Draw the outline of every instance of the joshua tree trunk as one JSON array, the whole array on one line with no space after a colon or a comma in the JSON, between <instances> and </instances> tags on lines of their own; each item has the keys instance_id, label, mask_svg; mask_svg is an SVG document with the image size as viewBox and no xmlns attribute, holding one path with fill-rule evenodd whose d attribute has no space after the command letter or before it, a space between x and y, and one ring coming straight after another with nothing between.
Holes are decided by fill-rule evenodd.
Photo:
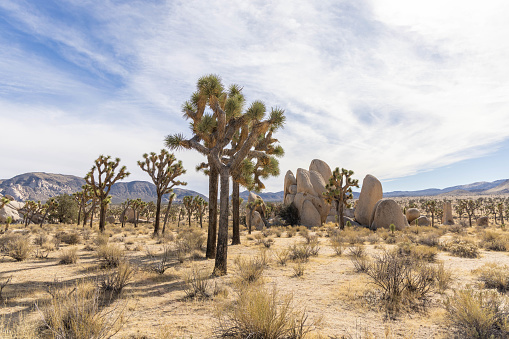
<instances>
[{"instance_id":1,"label":"joshua tree trunk","mask_svg":"<svg viewBox=\"0 0 509 339\"><path fill-rule=\"evenodd\" d=\"M77 221L77 225L79 226L81 218L82 207L80 203L79 210Z\"/></svg>"},{"instance_id":2,"label":"joshua tree trunk","mask_svg":"<svg viewBox=\"0 0 509 339\"><path fill-rule=\"evenodd\" d=\"M101 202L100 207L100 218L99 229L101 233L103 233L105 229L106 219L106 214L107 204ZM91 219L92 221L92 218Z\"/></svg>"},{"instance_id":3,"label":"joshua tree trunk","mask_svg":"<svg viewBox=\"0 0 509 339\"><path fill-rule=\"evenodd\" d=\"M241 244L240 239L240 190L239 183L233 181L232 184L233 188L232 197L232 204L233 214L232 218L233 222L233 230L232 245Z\"/></svg>"},{"instance_id":4,"label":"joshua tree trunk","mask_svg":"<svg viewBox=\"0 0 509 339\"><path fill-rule=\"evenodd\" d=\"M209 217L208 234L207 241L206 258L210 259L214 259L216 254L217 225L217 209L218 187L218 170L213 166L212 161L209 160L210 167L209 178Z\"/></svg>"},{"instance_id":5,"label":"joshua tree trunk","mask_svg":"<svg viewBox=\"0 0 509 339\"><path fill-rule=\"evenodd\" d=\"M252 221L254 208L250 206L249 211L247 223L248 225L248 234L251 234L252 230Z\"/></svg>"},{"instance_id":6,"label":"joshua tree trunk","mask_svg":"<svg viewBox=\"0 0 509 339\"><path fill-rule=\"evenodd\" d=\"M159 232L160 216L161 203L162 195L161 193L158 193L156 207L156 212L154 230L153 235L156 236L157 236Z\"/></svg>"},{"instance_id":7,"label":"joshua tree trunk","mask_svg":"<svg viewBox=\"0 0 509 339\"><path fill-rule=\"evenodd\" d=\"M219 276L227 274L227 264L228 230L228 222L229 188L229 167L222 167L220 171L220 218L219 223L217 247L214 271L214 275Z\"/></svg>"}]
</instances>

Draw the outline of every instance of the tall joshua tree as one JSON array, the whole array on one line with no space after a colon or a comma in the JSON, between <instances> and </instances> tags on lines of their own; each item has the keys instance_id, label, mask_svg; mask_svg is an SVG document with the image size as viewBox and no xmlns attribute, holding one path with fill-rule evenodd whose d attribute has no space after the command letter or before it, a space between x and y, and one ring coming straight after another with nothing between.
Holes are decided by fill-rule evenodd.
<instances>
[{"instance_id":1,"label":"tall joshua tree","mask_svg":"<svg viewBox=\"0 0 509 339\"><path fill-rule=\"evenodd\" d=\"M91 170L85 177L86 183L91 186L95 197L100 201L100 215L99 228L100 232L104 232L106 221L106 212L107 206L110 200L108 197L110 190L114 183L126 177L131 173L127 172L125 165L116 172L120 162L120 158L116 158L115 160L111 160L111 156L100 155L95 161L95 163ZM97 170L97 179L95 176Z\"/></svg>"},{"instance_id":2,"label":"tall joshua tree","mask_svg":"<svg viewBox=\"0 0 509 339\"><path fill-rule=\"evenodd\" d=\"M208 205L208 201L207 203L203 198L199 196L195 196L193 200L195 214L199 219L201 229L202 227L203 229L203 215Z\"/></svg>"},{"instance_id":3,"label":"tall joshua tree","mask_svg":"<svg viewBox=\"0 0 509 339\"><path fill-rule=\"evenodd\" d=\"M193 196L186 196L184 197L183 198L183 205L186 210L188 218L188 226L191 227L191 218L193 213L195 209L195 205L193 200Z\"/></svg>"},{"instance_id":4,"label":"tall joshua tree","mask_svg":"<svg viewBox=\"0 0 509 339\"><path fill-rule=\"evenodd\" d=\"M172 192L169 196L168 199L168 204L166 210L164 219L163 224L162 233L164 236L165 232L166 226L171 209L172 203L173 201L176 196L176 194Z\"/></svg>"},{"instance_id":5,"label":"tall joshua tree","mask_svg":"<svg viewBox=\"0 0 509 339\"><path fill-rule=\"evenodd\" d=\"M343 230L345 226L344 219L344 206L348 206L348 201L353 198L352 187L358 187L358 179L352 179L351 176L355 173L351 170L347 170L342 167L341 172L338 167L333 172L328 184L326 184L326 190L323 194L326 201L330 204L335 201L336 205L336 214L339 221L340 229Z\"/></svg>"},{"instance_id":6,"label":"tall joshua tree","mask_svg":"<svg viewBox=\"0 0 509 339\"><path fill-rule=\"evenodd\" d=\"M142 170L148 173L156 187L157 198L156 205L156 212L154 230L153 236L157 236L159 232L160 224L161 201L164 194L172 193L174 186L181 185L187 185L187 183L182 181L176 181L177 177L187 172L183 167L182 162L177 160L174 155L170 153L166 150L162 149L159 155L153 152L143 155L144 161L137 161Z\"/></svg>"},{"instance_id":7,"label":"tall joshua tree","mask_svg":"<svg viewBox=\"0 0 509 339\"><path fill-rule=\"evenodd\" d=\"M268 118L264 120L266 112L265 105L259 101L254 101L243 114L245 100L238 85L231 85L228 91L224 91L220 80L217 76L211 75L198 80L198 94L193 95L192 100L184 105L184 116L193 120L191 126L193 137L186 140L182 134L171 135L166 137L166 146L175 149L179 148L194 149L206 156L211 167L219 170L220 180L220 211L218 236L215 260L214 275L223 275L227 273L228 212L229 196L229 177L240 168L244 160L249 157L256 158L267 157L265 153L256 151L252 149L261 134L263 134L273 126L280 127L284 124L285 119L283 110L277 108L271 110ZM248 126L240 136L238 150L226 148L234 136L244 126ZM211 110L211 114L204 114L206 106ZM213 198L209 197L210 202Z\"/></svg>"}]
</instances>

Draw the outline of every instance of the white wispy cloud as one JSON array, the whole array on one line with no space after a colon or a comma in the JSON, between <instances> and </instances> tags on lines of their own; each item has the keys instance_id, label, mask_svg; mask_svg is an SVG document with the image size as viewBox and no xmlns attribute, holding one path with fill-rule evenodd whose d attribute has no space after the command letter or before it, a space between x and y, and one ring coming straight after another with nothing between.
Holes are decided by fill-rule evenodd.
<instances>
[{"instance_id":1,"label":"white wispy cloud","mask_svg":"<svg viewBox=\"0 0 509 339\"><path fill-rule=\"evenodd\" d=\"M6 1L2 6L17 29L40 39L58 43L57 53L68 62L115 85L96 88L86 79L51 64L51 60L36 56L14 43L9 53L0 53L0 74L10 74L0 85L1 104L11 110L57 112L60 121L74 115L68 135L72 141L64 143L52 139L55 153L64 154L89 142L92 131L105 137L103 142L92 142L90 153L79 153L90 163L98 153L107 153L134 162L141 156L131 154L159 149L166 134L187 131L187 123L180 117L180 106L190 95L199 76L209 73L218 73L227 84L242 84L248 100L263 99L268 105L286 108L287 124L277 137L287 152L281 163L281 172L308 166L312 159L320 158L332 166L352 168L361 179L368 172L382 179L402 177L482 155L495 150L499 143L509 138L508 100L509 84L509 44L507 40L509 8L502 0L483 3L429 1L419 5L405 1L379 0L375 1L280 1L271 3L248 1L234 5L227 1L216 1L212 7L207 1L104 3L69 1L74 14L81 12L97 24L91 28L49 16L35 7ZM9 98L17 86L36 92L46 88L52 95L69 96L60 103L53 101L40 108L34 102L27 107ZM20 124L16 118L6 121L38 137L37 129L43 126L51 134L66 126L38 119L36 124ZM189 177L206 192L205 177L194 173L194 166L202 157L190 151L178 153L188 160ZM277 191L282 189L282 177L268 180L267 190ZM37 163L43 164L56 155L42 150ZM38 89L36 84L54 70L56 75ZM77 93L81 90L91 99L84 106ZM29 153L30 146L15 148L17 154ZM10 173L23 171L21 166L12 165ZM146 180L141 171L132 177ZM91 119L85 112L93 111Z\"/></svg>"}]
</instances>

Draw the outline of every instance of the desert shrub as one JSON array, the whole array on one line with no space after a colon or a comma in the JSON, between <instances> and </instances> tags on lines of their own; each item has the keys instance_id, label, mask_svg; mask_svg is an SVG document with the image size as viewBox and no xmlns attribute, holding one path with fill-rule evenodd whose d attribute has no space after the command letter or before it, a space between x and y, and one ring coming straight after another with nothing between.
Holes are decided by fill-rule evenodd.
<instances>
[{"instance_id":1,"label":"desert shrub","mask_svg":"<svg viewBox=\"0 0 509 339\"><path fill-rule=\"evenodd\" d=\"M403 306L412 307L418 306L417 301L425 301L431 293L439 289L438 282L442 280L442 286L448 283L444 279L446 273L443 267L435 266L419 261L413 261L401 256L395 251L385 251L380 255L375 256L373 261L365 271L373 284L378 288L381 293L380 300L388 315L393 316L399 313Z\"/></svg>"},{"instance_id":2,"label":"desert shrub","mask_svg":"<svg viewBox=\"0 0 509 339\"><path fill-rule=\"evenodd\" d=\"M258 233L254 235L254 239L256 240L256 244L263 244L263 242L266 236L262 233Z\"/></svg>"},{"instance_id":3,"label":"desert shrub","mask_svg":"<svg viewBox=\"0 0 509 339\"><path fill-rule=\"evenodd\" d=\"M445 308L447 312L447 318L449 322L455 330L459 338L506 338L509 334L509 330L508 325L509 321L508 316L509 312L507 298L494 291L476 291L469 289L465 290L455 291L454 296L448 297L445 303Z\"/></svg>"},{"instance_id":4,"label":"desert shrub","mask_svg":"<svg viewBox=\"0 0 509 339\"><path fill-rule=\"evenodd\" d=\"M282 206L277 212L276 210L276 215L282 219L289 225L298 225L300 221L299 214L297 207L292 203L290 203L290 204Z\"/></svg>"},{"instance_id":5,"label":"desert shrub","mask_svg":"<svg viewBox=\"0 0 509 339\"><path fill-rule=\"evenodd\" d=\"M8 240L2 245L3 251L6 255L18 261L23 261L30 257L33 250L31 243L28 237L19 235L13 236L8 236L4 239Z\"/></svg>"},{"instance_id":6,"label":"desert shrub","mask_svg":"<svg viewBox=\"0 0 509 339\"><path fill-rule=\"evenodd\" d=\"M246 259L239 257L235 258L234 263L236 269L236 273L241 283L253 283L259 280L263 273L265 266L262 258L257 256Z\"/></svg>"},{"instance_id":7,"label":"desert shrub","mask_svg":"<svg viewBox=\"0 0 509 339\"><path fill-rule=\"evenodd\" d=\"M309 257L318 255L319 249L318 242L308 243L310 244L304 243L294 244L289 247L289 260L296 260L308 262Z\"/></svg>"},{"instance_id":8,"label":"desert shrub","mask_svg":"<svg viewBox=\"0 0 509 339\"><path fill-rule=\"evenodd\" d=\"M203 250L203 245L205 241L205 237L204 233L200 230L196 230L190 231L191 230L186 230L180 232L177 236L177 246L180 246L182 250L186 253L190 253L194 250Z\"/></svg>"},{"instance_id":9,"label":"desert shrub","mask_svg":"<svg viewBox=\"0 0 509 339\"><path fill-rule=\"evenodd\" d=\"M463 223L465 222L460 223L462 224L456 224L447 226L447 231L452 233L456 233L459 234L464 232L465 231L465 227L469 226Z\"/></svg>"},{"instance_id":10,"label":"desert shrub","mask_svg":"<svg viewBox=\"0 0 509 339\"><path fill-rule=\"evenodd\" d=\"M80 235L76 232L72 232L68 233L64 232L59 233L59 234L61 241L67 244L71 245L75 245L80 243L81 239Z\"/></svg>"},{"instance_id":11,"label":"desert shrub","mask_svg":"<svg viewBox=\"0 0 509 339\"><path fill-rule=\"evenodd\" d=\"M102 290L110 292L115 296L120 294L124 287L128 285L134 276L135 273L135 269L129 261L123 261L118 264L117 268L113 271L108 273L104 278L101 285Z\"/></svg>"},{"instance_id":12,"label":"desert shrub","mask_svg":"<svg viewBox=\"0 0 509 339\"><path fill-rule=\"evenodd\" d=\"M484 288L492 288L496 289L501 292L505 292L509 290L509 266L505 265L501 265L494 263L487 263L472 272L478 275L479 280L484 283Z\"/></svg>"},{"instance_id":13,"label":"desert shrub","mask_svg":"<svg viewBox=\"0 0 509 339\"><path fill-rule=\"evenodd\" d=\"M184 291L186 294L186 298L193 299L205 299L210 297L211 295L208 290L209 288L209 275L203 270L199 270L195 265L191 269L184 273Z\"/></svg>"},{"instance_id":14,"label":"desert shrub","mask_svg":"<svg viewBox=\"0 0 509 339\"><path fill-rule=\"evenodd\" d=\"M300 339L305 337L307 333L311 331L315 325L306 323L308 318L306 313L295 310L293 304L293 299L291 295L279 297L275 287L271 292L267 292L263 287L244 289L239 295L238 299L234 302L222 312L218 312L218 331L221 337L238 338L259 338L282 339L291 338Z\"/></svg>"},{"instance_id":15,"label":"desert shrub","mask_svg":"<svg viewBox=\"0 0 509 339\"><path fill-rule=\"evenodd\" d=\"M293 266L294 276L296 277L300 277L304 275L305 269L305 262L300 260L297 260Z\"/></svg>"},{"instance_id":16,"label":"desert shrub","mask_svg":"<svg viewBox=\"0 0 509 339\"><path fill-rule=\"evenodd\" d=\"M380 236L375 233L371 233L371 234L367 236L365 240L372 244L375 244L380 242Z\"/></svg>"},{"instance_id":17,"label":"desert shrub","mask_svg":"<svg viewBox=\"0 0 509 339\"><path fill-rule=\"evenodd\" d=\"M451 253L452 255L465 258L478 258L479 256L478 247L473 241L466 239L457 238L446 242L442 243L442 248L446 251Z\"/></svg>"},{"instance_id":18,"label":"desert shrub","mask_svg":"<svg viewBox=\"0 0 509 339\"><path fill-rule=\"evenodd\" d=\"M287 262L289 259L289 250L287 249L283 249L275 251L274 250L274 255L278 264L282 266L286 266Z\"/></svg>"},{"instance_id":19,"label":"desert shrub","mask_svg":"<svg viewBox=\"0 0 509 339\"><path fill-rule=\"evenodd\" d=\"M97 255L101 262L102 267L116 267L124 260L125 254L123 250L117 246L109 244L99 246L96 250Z\"/></svg>"},{"instance_id":20,"label":"desert shrub","mask_svg":"<svg viewBox=\"0 0 509 339\"><path fill-rule=\"evenodd\" d=\"M157 236L158 242L156 243L160 244L164 244L166 243L175 241L175 237L173 233L171 232L166 232L163 234L161 234Z\"/></svg>"},{"instance_id":21,"label":"desert shrub","mask_svg":"<svg viewBox=\"0 0 509 339\"><path fill-rule=\"evenodd\" d=\"M74 264L77 262L78 258L77 252L77 248L73 247L72 248L68 248L63 250L59 257L60 261L58 262L61 264Z\"/></svg>"},{"instance_id":22,"label":"desert shrub","mask_svg":"<svg viewBox=\"0 0 509 339\"><path fill-rule=\"evenodd\" d=\"M354 245L354 244L358 244L362 245L370 235L372 235L371 231L368 229L364 227L359 227L358 226L351 228L352 227L346 228L340 232L340 234L344 240L345 243L348 243Z\"/></svg>"},{"instance_id":23,"label":"desert shrub","mask_svg":"<svg viewBox=\"0 0 509 339\"><path fill-rule=\"evenodd\" d=\"M287 231L287 237L290 238L291 238L296 235L297 231L296 229L292 228L288 228Z\"/></svg>"},{"instance_id":24,"label":"desert shrub","mask_svg":"<svg viewBox=\"0 0 509 339\"><path fill-rule=\"evenodd\" d=\"M509 248L509 238L507 235L503 235L494 231L485 230L482 235L482 239L480 245L484 248L488 250L497 251L507 251Z\"/></svg>"},{"instance_id":25,"label":"desert shrub","mask_svg":"<svg viewBox=\"0 0 509 339\"><path fill-rule=\"evenodd\" d=\"M109 235L102 233L100 234L98 234L94 241L95 245L99 247L107 244L109 240Z\"/></svg>"},{"instance_id":26,"label":"desert shrub","mask_svg":"<svg viewBox=\"0 0 509 339\"><path fill-rule=\"evenodd\" d=\"M0 338L5 339L39 339L40 337L37 332L37 323L28 321L22 314L14 320L14 317L8 318L4 316L0 316Z\"/></svg>"},{"instance_id":27,"label":"desert shrub","mask_svg":"<svg viewBox=\"0 0 509 339\"><path fill-rule=\"evenodd\" d=\"M65 338L109 338L119 330L125 320L124 316L125 306L118 305L112 310L103 310L101 306L103 303L103 295L99 289L93 284L78 280L72 290L63 288L58 290L54 289L49 291L52 297L46 308L41 312L43 319L44 328L42 337Z\"/></svg>"},{"instance_id":28,"label":"desert shrub","mask_svg":"<svg viewBox=\"0 0 509 339\"><path fill-rule=\"evenodd\" d=\"M431 247L435 247L439 245L439 241L440 235L436 233L429 233L418 237L416 240L416 242L422 245L430 246Z\"/></svg>"},{"instance_id":29,"label":"desert shrub","mask_svg":"<svg viewBox=\"0 0 509 339\"><path fill-rule=\"evenodd\" d=\"M422 245L416 245L408 242L398 243L398 254L401 256L408 256L416 260L423 260L429 262L435 262L438 251L436 248Z\"/></svg>"},{"instance_id":30,"label":"desert shrub","mask_svg":"<svg viewBox=\"0 0 509 339\"><path fill-rule=\"evenodd\" d=\"M438 263L440 264L435 265L435 273L436 286L438 289L438 291L442 292L449 288L450 285L452 281L452 272L446 269L445 268L443 263Z\"/></svg>"},{"instance_id":31,"label":"desert shrub","mask_svg":"<svg viewBox=\"0 0 509 339\"><path fill-rule=\"evenodd\" d=\"M355 246L349 247L349 251L348 254L354 266L355 271L358 272L366 272L368 269L371 263L370 259L365 252L365 250L363 246L357 245Z\"/></svg>"},{"instance_id":32,"label":"desert shrub","mask_svg":"<svg viewBox=\"0 0 509 339\"><path fill-rule=\"evenodd\" d=\"M40 246L41 246L45 243L46 243L48 239L46 234L42 232L39 232L34 238L34 244Z\"/></svg>"},{"instance_id":33,"label":"desert shrub","mask_svg":"<svg viewBox=\"0 0 509 339\"><path fill-rule=\"evenodd\" d=\"M265 248L269 248L273 245L274 241L272 238L267 238L263 240L262 243L263 244Z\"/></svg>"},{"instance_id":34,"label":"desert shrub","mask_svg":"<svg viewBox=\"0 0 509 339\"><path fill-rule=\"evenodd\" d=\"M163 247L163 251L161 255L159 256L158 260L154 266L152 270L157 273L163 275L167 269L168 269L170 260L171 260L172 254L171 247L167 245Z\"/></svg>"},{"instance_id":35,"label":"desert shrub","mask_svg":"<svg viewBox=\"0 0 509 339\"><path fill-rule=\"evenodd\" d=\"M340 237L336 235L334 235L329 238L329 240L330 244L336 255L340 256L342 254L343 250L343 239Z\"/></svg>"}]
</instances>

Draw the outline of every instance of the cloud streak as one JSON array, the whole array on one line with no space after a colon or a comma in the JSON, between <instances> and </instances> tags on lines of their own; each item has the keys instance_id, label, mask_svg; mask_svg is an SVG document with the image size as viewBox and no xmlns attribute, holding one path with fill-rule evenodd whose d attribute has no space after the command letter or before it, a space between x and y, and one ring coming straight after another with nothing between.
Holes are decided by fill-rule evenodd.
<instances>
[{"instance_id":1,"label":"cloud streak","mask_svg":"<svg viewBox=\"0 0 509 339\"><path fill-rule=\"evenodd\" d=\"M449 8L437 10L443 3L432 1L420 8L403 1L381 0L377 1L324 1L319 3L284 1L274 3L244 2L235 7L226 1L218 1L212 8L204 1L117 4L113 2L92 5L74 1L69 5L74 15L90 18L94 28L49 15L40 8L6 2L1 5L12 27L52 47L59 60L42 56L12 40L9 52L0 53L1 105L13 110L56 114L61 122L72 116L72 126L84 126L81 132L73 133L76 145L83 145L90 137L86 131L93 130L113 136L94 146L94 152L130 155L130 150L146 152L159 149L166 134L187 131L187 124L180 116L180 105L190 97L197 77L209 73L219 73L226 84L237 83L243 86L248 100L262 99L270 106L286 108L287 124L278 137L287 153L281 162L281 172L308 166L312 159L320 158L331 165L353 169L360 178L369 172L382 179L403 177L493 152L500 143L509 139L508 99L509 85L509 44L504 37L509 31L506 21L509 9L503 2L477 5L452 3ZM51 123L39 118L37 124L17 124L36 140L43 137L36 129ZM56 97L39 106L33 101L28 107L20 102L25 98L34 98L39 91L41 98ZM282 177L267 180L267 190L282 190ZM55 141L54 148L70 156L73 142L60 144ZM181 156L189 158L188 174L201 158L183 151ZM207 191L204 178L189 174L201 187L200 191ZM25 170L13 165L7 174L13 175ZM0 116L0 123L16 124L18 118L7 120ZM11 159L28 149L15 147ZM65 69L61 60L73 65ZM98 87L90 83L97 77ZM140 172L139 179L146 179Z\"/></svg>"}]
</instances>

